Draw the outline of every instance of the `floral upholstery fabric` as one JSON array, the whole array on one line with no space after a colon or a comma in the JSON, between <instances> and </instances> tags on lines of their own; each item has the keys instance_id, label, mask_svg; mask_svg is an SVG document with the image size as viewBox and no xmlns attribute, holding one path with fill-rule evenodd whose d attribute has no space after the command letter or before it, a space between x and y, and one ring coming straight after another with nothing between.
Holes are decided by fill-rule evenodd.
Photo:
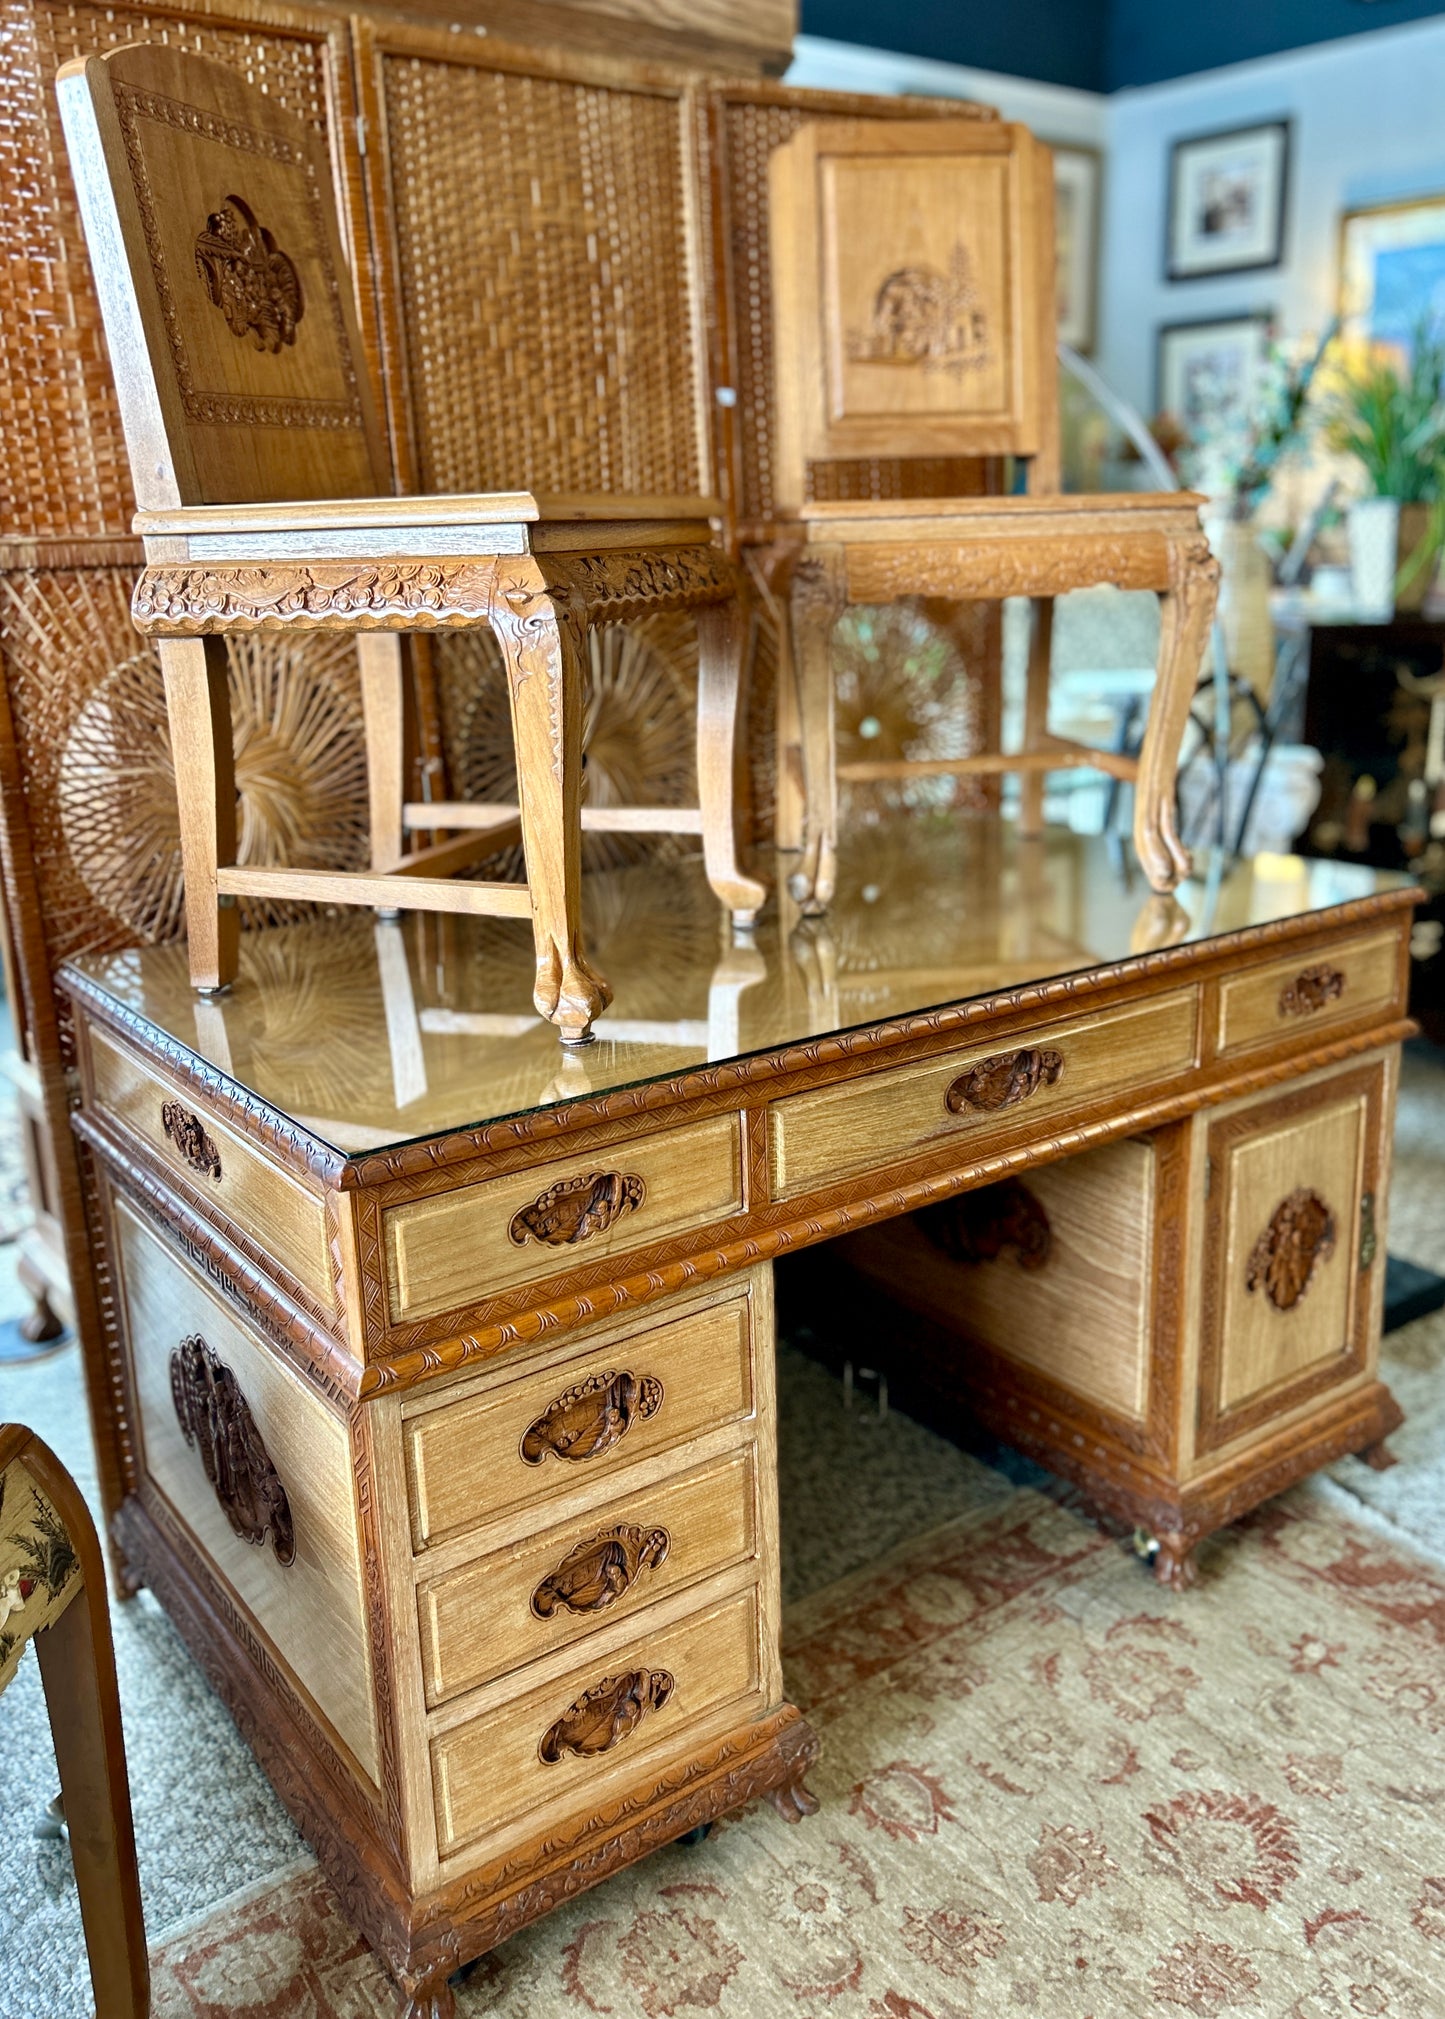
<instances>
[{"instance_id":1,"label":"floral upholstery fabric","mask_svg":"<svg viewBox=\"0 0 1445 2019\"><path fill-rule=\"evenodd\" d=\"M0 1476L0 1692L11 1680L27 1642L57 1617L78 1590L79 1561L66 1528L21 1461L15 1461Z\"/></svg>"}]
</instances>

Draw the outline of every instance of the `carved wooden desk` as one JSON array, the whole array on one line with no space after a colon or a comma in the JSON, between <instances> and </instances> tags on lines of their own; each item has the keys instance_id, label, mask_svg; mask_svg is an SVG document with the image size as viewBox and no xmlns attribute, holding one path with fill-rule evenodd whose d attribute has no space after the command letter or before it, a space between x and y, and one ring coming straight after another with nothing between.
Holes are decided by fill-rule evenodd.
<instances>
[{"instance_id":1,"label":"carved wooden desk","mask_svg":"<svg viewBox=\"0 0 1445 2019\"><path fill-rule=\"evenodd\" d=\"M621 871L589 881L590 926L618 990L595 1046L567 1057L531 1009L527 932L511 921L346 918L246 937L234 993L198 1003L178 947L94 959L67 972L81 1030L83 1112L103 1199L129 1487L116 1535L134 1579L152 1584L232 1710L356 1921L402 1982L413 2015L451 2011L446 1974L553 1904L693 1826L765 1791L796 1816L815 1741L779 1680L771 1257L1027 1172L1040 1189L1075 1175L1063 1272L1014 1273L1075 1309L1067 1329L1035 1298L980 1289L976 1348L996 1414L1109 1506L1152 1528L1174 1573L1198 1537L1340 1452L1377 1446L1399 1417L1376 1372L1387 1172L1412 892L1390 876L1272 858L1158 899L1129 884L1107 844L956 818L855 835L828 923L766 917L754 944L725 944L699 864ZM1107 1234L1105 1289L1088 1235Z\"/></svg>"}]
</instances>

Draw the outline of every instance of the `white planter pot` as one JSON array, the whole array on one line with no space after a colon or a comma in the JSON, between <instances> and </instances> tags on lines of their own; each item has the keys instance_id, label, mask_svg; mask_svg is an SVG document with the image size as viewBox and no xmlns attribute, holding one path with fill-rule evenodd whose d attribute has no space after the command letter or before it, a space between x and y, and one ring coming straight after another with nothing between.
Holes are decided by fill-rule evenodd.
<instances>
[{"instance_id":1,"label":"white planter pot","mask_svg":"<svg viewBox=\"0 0 1445 2019\"><path fill-rule=\"evenodd\" d=\"M1372 497L1358 500L1350 507L1349 532L1352 601L1357 615L1389 619L1394 609L1394 585L1397 566L1399 503L1394 498Z\"/></svg>"}]
</instances>

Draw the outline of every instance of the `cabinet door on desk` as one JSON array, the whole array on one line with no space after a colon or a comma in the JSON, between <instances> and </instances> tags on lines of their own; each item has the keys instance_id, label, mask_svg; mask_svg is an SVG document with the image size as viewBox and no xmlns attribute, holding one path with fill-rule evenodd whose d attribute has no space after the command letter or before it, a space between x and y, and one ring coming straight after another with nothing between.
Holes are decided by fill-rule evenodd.
<instances>
[{"instance_id":1,"label":"cabinet door on desk","mask_svg":"<svg viewBox=\"0 0 1445 2019\"><path fill-rule=\"evenodd\" d=\"M1210 1453L1337 1387L1373 1372L1379 1335L1384 1185L1387 1175L1385 1131L1393 1111L1392 1058L1349 1067L1286 1094L1251 1103L1211 1123L1207 1136L1209 1180L1204 1238L1197 1452Z\"/></svg>"}]
</instances>

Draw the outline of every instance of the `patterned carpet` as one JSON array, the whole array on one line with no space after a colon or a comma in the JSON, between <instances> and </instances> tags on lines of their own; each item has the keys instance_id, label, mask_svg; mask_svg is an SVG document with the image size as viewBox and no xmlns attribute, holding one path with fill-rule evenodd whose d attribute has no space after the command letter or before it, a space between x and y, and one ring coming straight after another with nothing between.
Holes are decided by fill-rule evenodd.
<instances>
[{"instance_id":1,"label":"patterned carpet","mask_svg":"<svg viewBox=\"0 0 1445 2019\"><path fill-rule=\"evenodd\" d=\"M1203 1550L1201 1585L1182 1600L1159 1593L1138 1564L1008 1453L986 1466L902 1417L845 1410L839 1385L794 1351L780 1353L781 1480L790 1675L824 1738L820 1815L790 1831L766 1809L729 1822L700 1847L664 1852L513 1941L471 1973L462 2011L531 2019L595 2012L631 2019L827 2014L829 2019L1110 2019L1181 2012L1267 2019L1441 2019L1445 1971L1445 1313L1388 1340L1385 1370L1412 1419L1393 1442L1403 1462L1384 1476L1349 1461ZM393 1994L335 1909L288 1820L159 1609L147 1596L117 1611L115 1628L159 2019L393 2019ZM28 1833L55 1780L36 1668L29 1659L4 1699L0 1773L0 2019L67 2019L92 2011L67 1852ZM1406 1062L1390 1246L1414 1260L1445 1266L1445 1061L1417 1050ZM31 1422L83 1476L89 1473L74 1351L0 1378L0 1416Z\"/></svg>"}]
</instances>

